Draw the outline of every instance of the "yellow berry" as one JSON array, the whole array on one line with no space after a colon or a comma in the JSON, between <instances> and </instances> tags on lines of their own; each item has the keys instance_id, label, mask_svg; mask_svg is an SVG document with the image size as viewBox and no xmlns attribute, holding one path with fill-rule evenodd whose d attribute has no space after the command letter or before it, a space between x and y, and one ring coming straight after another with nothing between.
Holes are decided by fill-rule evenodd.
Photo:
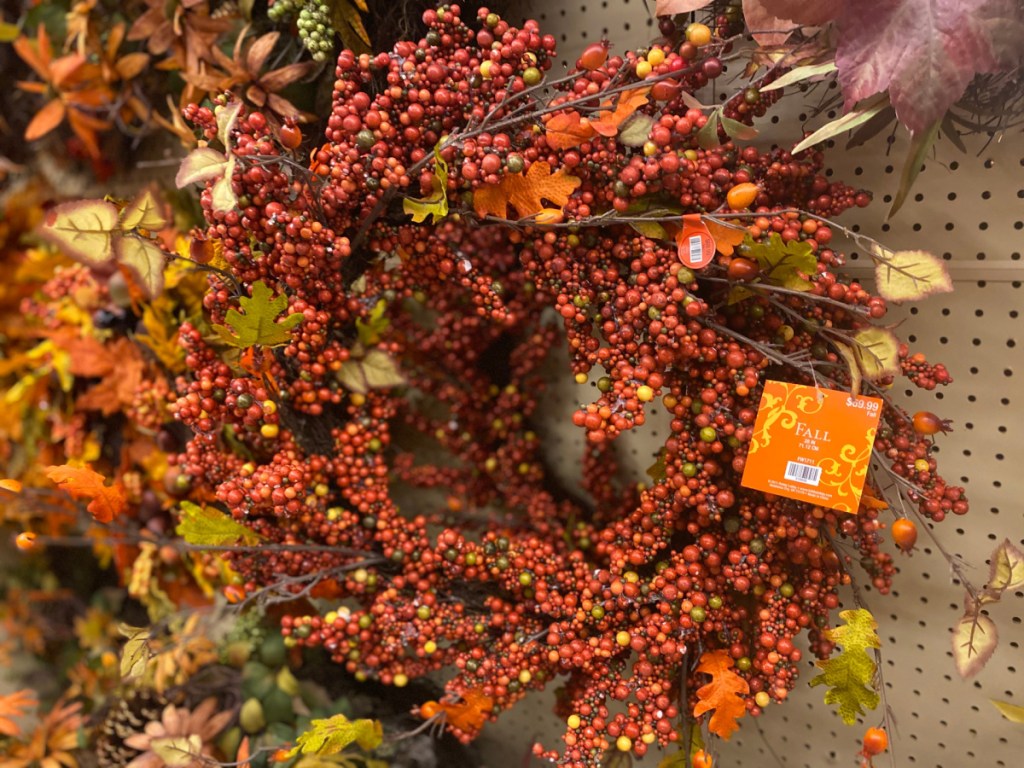
<instances>
[{"instance_id":1,"label":"yellow berry","mask_svg":"<svg viewBox=\"0 0 1024 768\"><path fill-rule=\"evenodd\" d=\"M394 686L399 688L404 687L408 684L409 680L406 674L400 673L394 676L393 681Z\"/></svg>"},{"instance_id":2,"label":"yellow berry","mask_svg":"<svg viewBox=\"0 0 1024 768\"><path fill-rule=\"evenodd\" d=\"M712 34L710 28L706 25L698 23L692 23L685 30L686 41L697 47L701 47L711 42Z\"/></svg>"},{"instance_id":3,"label":"yellow berry","mask_svg":"<svg viewBox=\"0 0 1024 768\"><path fill-rule=\"evenodd\" d=\"M273 439L277 437L279 433L279 426L276 424L263 424L260 429L260 432L263 437L267 439Z\"/></svg>"},{"instance_id":4,"label":"yellow berry","mask_svg":"<svg viewBox=\"0 0 1024 768\"><path fill-rule=\"evenodd\" d=\"M637 399L643 402L648 402L652 400L654 396L654 391L649 385L642 385L637 388L636 395Z\"/></svg>"},{"instance_id":5,"label":"yellow berry","mask_svg":"<svg viewBox=\"0 0 1024 768\"><path fill-rule=\"evenodd\" d=\"M650 75L653 69L651 63L645 60L640 60L636 66L636 73L638 77L645 78Z\"/></svg>"},{"instance_id":6,"label":"yellow berry","mask_svg":"<svg viewBox=\"0 0 1024 768\"><path fill-rule=\"evenodd\" d=\"M616 640L617 644L624 647L629 645L631 641L631 637L628 631L623 630L618 632L616 636Z\"/></svg>"},{"instance_id":7,"label":"yellow berry","mask_svg":"<svg viewBox=\"0 0 1024 768\"><path fill-rule=\"evenodd\" d=\"M525 669L519 672L518 678L519 682L524 685L529 683L532 679L532 675L530 671Z\"/></svg>"},{"instance_id":8,"label":"yellow berry","mask_svg":"<svg viewBox=\"0 0 1024 768\"><path fill-rule=\"evenodd\" d=\"M275 414L277 411L277 406L275 402L271 400L266 400L262 402L262 407L265 413L270 414Z\"/></svg>"},{"instance_id":9,"label":"yellow berry","mask_svg":"<svg viewBox=\"0 0 1024 768\"><path fill-rule=\"evenodd\" d=\"M436 642L432 640L428 640L424 645L423 649L425 654L430 655L436 652L437 648Z\"/></svg>"},{"instance_id":10,"label":"yellow berry","mask_svg":"<svg viewBox=\"0 0 1024 768\"><path fill-rule=\"evenodd\" d=\"M924 459L916 459L914 466L916 471L921 472L925 472L929 470L929 462Z\"/></svg>"},{"instance_id":11,"label":"yellow berry","mask_svg":"<svg viewBox=\"0 0 1024 768\"><path fill-rule=\"evenodd\" d=\"M755 696L755 702L759 707L764 708L770 703L771 699L769 694L765 691L759 691Z\"/></svg>"},{"instance_id":12,"label":"yellow berry","mask_svg":"<svg viewBox=\"0 0 1024 768\"><path fill-rule=\"evenodd\" d=\"M581 372L576 374L574 378L577 384L583 384L587 383L588 379L587 374Z\"/></svg>"},{"instance_id":13,"label":"yellow berry","mask_svg":"<svg viewBox=\"0 0 1024 768\"><path fill-rule=\"evenodd\" d=\"M652 141L646 141L643 145L642 149L644 156L649 157L655 155L658 151L658 146Z\"/></svg>"},{"instance_id":14,"label":"yellow berry","mask_svg":"<svg viewBox=\"0 0 1024 768\"><path fill-rule=\"evenodd\" d=\"M656 734L652 731L643 734L641 738L642 743L650 745L655 742L656 738Z\"/></svg>"},{"instance_id":15,"label":"yellow berry","mask_svg":"<svg viewBox=\"0 0 1024 768\"><path fill-rule=\"evenodd\" d=\"M622 735L617 738L616 743L616 747L619 751L626 752L630 751L632 748L632 741L629 737Z\"/></svg>"},{"instance_id":16,"label":"yellow berry","mask_svg":"<svg viewBox=\"0 0 1024 768\"><path fill-rule=\"evenodd\" d=\"M492 71L494 64L491 60L485 60L480 66L480 72L481 76L485 79L489 79L493 76Z\"/></svg>"},{"instance_id":17,"label":"yellow berry","mask_svg":"<svg viewBox=\"0 0 1024 768\"><path fill-rule=\"evenodd\" d=\"M647 55L647 61L653 66L657 66L664 62L666 57L664 51L659 48L653 48Z\"/></svg>"},{"instance_id":18,"label":"yellow berry","mask_svg":"<svg viewBox=\"0 0 1024 768\"><path fill-rule=\"evenodd\" d=\"M567 724L570 729L578 729L581 724L581 720L579 716L575 714L569 716L567 720Z\"/></svg>"}]
</instances>

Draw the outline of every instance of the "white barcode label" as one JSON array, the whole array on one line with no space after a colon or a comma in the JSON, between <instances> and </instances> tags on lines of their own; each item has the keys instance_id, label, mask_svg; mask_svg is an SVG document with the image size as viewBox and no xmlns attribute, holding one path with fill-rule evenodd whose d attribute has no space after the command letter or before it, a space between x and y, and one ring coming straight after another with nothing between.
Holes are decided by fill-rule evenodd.
<instances>
[{"instance_id":1,"label":"white barcode label","mask_svg":"<svg viewBox=\"0 0 1024 768\"><path fill-rule=\"evenodd\" d=\"M689 259L692 264L698 264L702 262L703 258L703 250L701 236L692 236L688 238L689 252Z\"/></svg>"},{"instance_id":2,"label":"white barcode label","mask_svg":"<svg viewBox=\"0 0 1024 768\"><path fill-rule=\"evenodd\" d=\"M797 462L788 461L785 472L785 479L816 487L819 483L821 471L820 467L808 465Z\"/></svg>"}]
</instances>

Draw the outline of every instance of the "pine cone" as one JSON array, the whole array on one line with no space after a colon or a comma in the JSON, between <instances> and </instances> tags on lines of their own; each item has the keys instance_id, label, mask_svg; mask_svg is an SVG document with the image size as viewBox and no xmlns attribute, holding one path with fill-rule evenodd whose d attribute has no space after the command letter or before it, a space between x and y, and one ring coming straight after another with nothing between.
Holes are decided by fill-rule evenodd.
<instances>
[{"instance_id":1,"label":"pine cone","mask_svg":"<svg viewBox=\"0 0 1024 768\"><path fill-rule=\"evenodd\" d=\"M117 699L111 706L98 730L99 734L97 741L97 768L122 768L142 752L125 744L125 739L134 734L141 733L148 722L160 719L162 711L168 702L153 690L142 689L129 693L126 697Z\"/></svg>"}]
</instances>

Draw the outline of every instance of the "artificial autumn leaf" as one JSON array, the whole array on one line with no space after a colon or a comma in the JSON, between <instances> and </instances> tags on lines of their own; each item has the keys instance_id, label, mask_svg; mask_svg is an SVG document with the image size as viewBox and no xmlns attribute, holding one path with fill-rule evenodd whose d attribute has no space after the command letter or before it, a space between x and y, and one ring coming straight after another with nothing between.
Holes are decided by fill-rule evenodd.
<instances>
[{"instance_id":1,"label":"artificial autumn leaf","mask_svg":"<svg viewBox=\"0 0 1024 768\"><path fill-rule=\"evenodd\" d=\"M658 16L667 16L679 14L687 14L705 7L711 3L711 0L657 0L655 4L655 14Z\"/></svg>"},{"instance_id":2,"label":"artificial autumn leaf","mask_svg":"<svg viewBox=\"0 0 1024 768\"><path fill-rule=\"evenodd\" d=\"M993 655L998 644L998 632L994 621L982 612L981 604L968 593L965 596L965 612L954 628L952 635L952 647L955 666L961 677L965 679L976 675L985 665Z\"/></svg>"},{"instance_id":3,"label":"artificial autumn leaf","mask_svg":"<svg viewBox=\"0 0 1024 768\"><path fill-rule=\"evenodd\" d=\"M182 74L190 84L212 96L227 91L232 91L258 107L266 107L284 117L306 122L310 117L278 94L280 90L305 76L317 66L313 61L296 62L265 73L262 70L282 33L275 31L269 32L255 39L249 36L249 26L238 32L231 58L216 46L211 51L212 59L221 69L203 67L194 71L187 70Z\"/></svg>"},{"instance_id":4,"label":"artificial autumn leaf","mask_svg":"<svg viewBox=\"0 0 1024 768\"><path fill-rule=\"evenodd\" d=\"M359 12L368 13L369 9L366 0L329 0L328 6L331 10L331 26L341 35L343 46L357 53L364 53L370 50L371 40Z\"/></svg>"},{"instance_id":5,"label":"artificial autumn leaf","mask_svg":"<svg viewBox=\"0 0 1024 768\"><path fill-rule=\"evenodd\" d=\"M616 136L620 130L620 126L640 108L648 103L648 95L652 87L646 86L630 89L619 94L613 109L609 109L599 112L595 119L590 120L590 125L596 133L606 137Z\"/></svg>"},{"instance_id":6,"label":"artificial autumn leaf","mask_svg":"<svg viewBox=\"0 0 1024 768\"><path fill-rule=\"evenodd\" d=\"M1008 538L1004 540L991 555L990 576L985 588L988 593L1000 594L1007 590L1013 590L1024 586L1024 553L1010 542Z\"/></svg>"},{"instance_id":7,"label":"artificial autumn leaf","mask_svg":"<svg viewBox=\"0 0 1024 768\"><path fill-rule=\"evenodd\" d=\"M175 179L176 186L180 189L190 184L204 182L223 177L227 169L228 159L224 154L210 147L199 147L188 154L181 163Z\"/></svg>"},{"instance_id":8,"label":"artificial autumn leaf","mask_svg":"<svg viewBox=\"0 0 1024 768\"><path fill-rule=\"evenodd\" d=\"M118 631L127 639L122 651L120 663L120 673L122 678L134 678L139 677L145 672L151 653L149 645L150 633L149 628L134 627L124 624L118 624Z\"/></svg>"},{"instance_id":9,"label":"artificial autumn leaf","mask_svg":"<svg viewBox=\"0 0 1024 768\"><path fill-rule=\"evenodd\" d=\"M111 486L105 485L103 476L88 467L76 467L68 465L49 466L46 471L47 476L75 499L89 498L90 502L86 509L98 522L109 523L127 507L127 496L123 485L117 481Z\"/></svg>"},{"instance_id":10,"label":"artificial autumn leaf","mask_svg":"<svg viewBox=\"0 0 1024 768\"><path fill-rule=\"evenodd\" d=\"M444 712L447 723L466 733L475 733L481 729L493 709L493 699L485 694L478 688L470 688L461 695L461 700L451 703L443 701L437 702L438 708Z\"/></svg>"},{"instance_id":11,"label":"artificial autumn leaf","mask_svg":"<svg viewBox=\"0 0 1024 768\"><path fill-rule=\"evenodd\" d=\"M736 246L743 242L748 234L746 228L739 226L727 226L710 217L702 217L702 221L714 239L717 251L726 256L732 256Z\"/></svg>"},{"instance_id":12,"label":"artificial autumn leaf","mask_svg":"<svg viewBox=\"0 0 1024 768\"><path fill-rule=\"evenodd\" d=\"M215 546L232 545L240 541L247 545L255 545L264 539L249 527L237 522L228 515L215 509L201 506L183 500L180 505L181 509L181 521L174 530L189 544L195 546Z\"/></svg>"},{"instance_id":13,"label":"artificial autumn leaf","mask_svg":"<svg viewBox=\"0 0 1024 768\"><path fill-rule=\"evenodd\" d=\"M892 251L878 246L870 250L875 261L876 286L880 295L890 301L914 301L936 293L944 293L953 291L952 280L943 260L926 251Z\"/></svg>"},{"instance_id":14,"label":"artificial autumn leaf","mask_svg":"<svg viewBox=\"0 0 1024 768\"><path fill-rule=\"evenodd\" d=\"M287 753L288 758L301 754L312 754L324 756L339 753L353 742L366 751L375 749L383 741L383 731L380 722L368 719L350 720L341 713L326 719L313 719L309 729L297 737L295 746Z\"/></svg>"},{"instance_id":15,"label":"artificial autumn leaf","mask_svg":"<svg viewBox=\"0 0 1024 768\"><path fill-rule=\"evenodd\" d=\"M1003 717L1012 722L1020 724L1024 724L1024 706L1015 705L999 700L991 700L993 704L999 711Z\"/></svg>"},{"instance_id":16,"label":"artificial autumn leaf","mask_svg":"<svg viewBox=\"0 0 1024 768\"><path fill-rule=\"evenodd\" d=\"M114 241L114 250L119 262L132 271L147 298L153 299L163 290L166 255L155 242L141 237L133 236L123 236Z\"/></svg>"},{"instance_id":17,"label":"artificial autumn leaf","mask_svg":"<svg viewBox=\"0 0 1024 768\"><path fill-rule=\"evenodd\" d=\"M923 168L926 157L937 139L941 121L937 120L928 129L918 132L912 132L910 144L901 174L899 185L887 215L890 219L903 205L918 175Z\"/></svg>"},{"instance_id":18,"label":"artificial autumn leaf","mask_svg":"<svg viewBox=\"0 0 1024 768\"><path fill-rule=\"evenodd\" d=\"M929 0L844 0L838 19L836 63L847 110L865 98L887 90L900 121L916 134L927 132L960 97L976 74L996 72L1011 65L1018 56L1021 28L1015 0L967 0L963 2L934 3Z\"/></svg>"},{"instance_id":19,"label":"artificial autumn leaf","mask_svg":"<svg viewBox=\"0 0 1024 768\"><path fill-rule=\"evenodd\" d=\"M847 363L850 375L850 391L852 395L859 396L861 392L861 387L863 383L863 376L857 355L854 351L853 347L838 341L833 341L834 346Z\"/></svg>"},{"instance_id":20,"label":"artificial autumn leaf","mask_svg":"<svg viewBox=\"0 0 1024 768\"><path fill-rule=\"evenodd\" d=\"M888 95L881 93L869 98L858 104L845 114L827 123L806 137L793 147L792 153L796 154L833 137L854 129L871 120L890 106Z\"/></svg>"},{"instance_id":21,"label":"artificial autumn leaf","mask_svg":"<svg viewBox=\"0 0 1024 768\"><path fill-rule=\"evenodd\" d=\"M11 737L21 736L21 729L13 719L23 716L27 711L37 706L38 702L33 693L30 689L23 689L0 697L0 735Z\"/></svg>"},{"instance_id":22,"label":"artificial autumn leaf","mask_svg":"<svg viewBox=\"0 0 1024 768\"><path fill-rule=\"evenodd\" d=\"M872 327L857 332L852 338L853 343L851 346L859 369L864 378L874 381L899 373L899 341L892 332L885 329Z\"/></svg>"},{"instance_id":23,"label":"artificial autumn leaf","mask_svg":"<svg viewBox=\"0 0 1024 768\"><path fill-rule=\"evenodd\" d=\"M749 693L749 686L746 680L732 670L734 662L727 650L720 649L706 652L701 657L696 671L712 676L711 682L698 689L697 694L698 702L694 708L694 717L699 716L714 709L708 725L711 732L727 740L738 727L738 721L746 712L746 705L742 696Z\"/></svg>"},{"instance_id":24,"label":"artificial autumn leaf","mask_svg":"<svg viewBox=\"0 0 1024 768\"><path fill-rule=\"evenodd\" d=\"M474 192L473 205L478 216L483 217L489 214L502 218L506 218L508 205L514 207L521 219L540 213L546 206L542 200L548 200L560 209L566 205L572 193L581 183L580 179L570 175L563 169L554 172L546 161L537 161L532 164L528 170L521 174L506 174L499 184L484 185Z\"/></svg>"},{"instance_id":25,"label":"artificial autumn leaf","mask_svg":"<svg viewBox=\"0 0 1024 768\"><path fill-rule=\"evenodd\" d=\"M112 363L111 369L101 381L79 396L75 402L76 408L82 410L96 410L107 416L111 415L124 408L131 406L142 384L144 376L144 363L138 350L128 339L121 339L112 345L110 351Z\"/></svg>"},{"instance_id":26,"label":"artificial autumn leaf","mask_svg":"<svg viewBox=\"0 0 1024 768\"><path fill-rule=\"evenodd\" d=\"M39 232L40 236L72 258L90 265L104 264L114 257L113 241L114 233L118 228L119 213L116 205L102 200L84 200L57 205L48 212L44 223Z\"/></svg>"},{"instance_id":27,"label":"artificial autumn leaf","mask_svg":"<svg viewBox=\"0 0 1024 768\"><path fill-rule=\"evenodd\" d=\"M21 493L23 489L23 484L19 481L15 479L0 479L0 489L13 493Z\"/></svg>"},{"instance_id":28,"label":"artificial autumn leaf","mask_svg":"<svg viewBox=\"0 0 1024 768\"><path fill-rule=\"evenodd\" d=\"M365 321L360 318L355 321L360 344L369 347L379 343L381 335L390 325L390 320L385 314L388 304L384 298L378 300Z\"/></svg>"},{"instance_id":29,"label":"artificial autumn leaf","mask_svg":"<svg viewBox=\"0 0 1024 768\"><path fill-rule=\"evenodd\" d=\"M406 214L410 215L415 223L421 223L425 221L427 216L431 216L431 223L436 223L447 216L448 211L447 185L449 168L447 163L440 154L439 145L436 145L434 149L435 166L432 180L432 189L431 196L425 199L409 198L403 198L403 209Z\"/></svg>"},{"instance_id":30,"label":"artificial autumn leaf","mask_svg":"<svg viewBox=\"0 0 1024 768\"><path fill-rule=\"evenodd\" d=\"M378 349L372 349L360 358L354 357L343 363L337 374L338 379L348 390L365 395L369 390L402 386L406 381L397 364L386 352Z\"/></svg>"},{"instance_id":31,"label":"artificial autumn leaf","mask_svg":"<svg viewBox=\"0 0 1024 768\"><path fill-rule=\"evenodd\" d=\"M545 124L545 135L548 146L554 149L561 150L570 149L580 145L592 138L596 133L589 120L584 119L581 114L573 109L555 114Z\"/></svg>"},{"instance_id":32,"label":"artificial autumn leaf","mask_svg":"<svg viewBox=\"0 0 1024 768\"><path fill-rule=\"evenodd\" d=\"M167 768L184 768L195 765L196 757L202 754L203 740L199 735L194 733L186 736L173 736L162 738L156 738L152 740L149 751L161 759Z\"/></svg>"},{"instance_id":33,"label":"artificial autumn leaf","mask_svg":"<svg viewBox=\"0 0 1024 768\"><path fill-rule=\"evenodd\" d=\"M151 189L146 189L120 211L120 225L122 230L144 229L150 231L157 231L167 226L167 220L161 211L161 203Z\"/></svg>"},{"instance_id":34,"label":"artificial autumn leaf","mask_svg":"<svg viewBox=\"0 0 1024 768\"><path fill-rule=\"evenodd\" d=\"M773 233L767 243L755 243L752 239L747 242L747 255L758 263L766 281L792 290L809 291L813 286L808 276L816 274L817 260L810 245L797 239L784 243L779 233Z\"/></svg>"},{"instance_id":35,"label":"artificial autumn leaf","mask_svg":"<svg viewBox=\"0 0 1024 768\"><path fill-rule=\"evenodd\" d=\"M184 368L185 351L178 343L177 324L173 318L171 301L160 299L145 307L142 317L142 324L146 332L135 337L136 341L150 349L162 365L171 373L180 373Z\"/></svg>"},{"instance_id":36,"label":"artificial autumn leaf","mask_svg":"<svg viewBox=\"0 0 1024 768\"><path fill-rule=\"evenodd\" d=\"M876 632L877 624L872 614L867 609L854 609L840 612L840 617L846 624L824 632L828 639L842 648L838 656L815 662L824 671L809 682L811 688L823 684L828 687L824 700L826 704L837 704L840 716L847 725L855 723L858 715L864 714L866 709L875 709L879 702L879 695L873 686L877 667L870 649L880 648L880 640Z\"/></svg>"},{"instance_id":37,"label":"artificial autumn leaf","mask_svg":"<svg viewBox=\"0 0 1024 768\"><path fill-rule=\"evenodd\" d=\"M282 294L272 299L272 290L262 281L258 281L253 284L252 297L241 297L240 302L242 313L234 309L228 310L225 318L227 325L213 325L214 329L225 343L238 348L247 348L258 344L262 346L278 346L288 343L291 339L291 330L303 320L302 313L292 313L283 318L277 319L288 307L288 297Z\"/></svg>"},{"instance_id":38,"label":"artificial autumn leaf","mask_svg":"<svg viewBox=\"0 0 1024 768\"><path fill-rule=\"evenodd\" d=\"M648 115L642 114L636 114L625 121L618 135L617 139L620 144L629 147L640 147L644 145L649 138L651 129L654 124L654 118Z\"/></svg>"}]
</instances>

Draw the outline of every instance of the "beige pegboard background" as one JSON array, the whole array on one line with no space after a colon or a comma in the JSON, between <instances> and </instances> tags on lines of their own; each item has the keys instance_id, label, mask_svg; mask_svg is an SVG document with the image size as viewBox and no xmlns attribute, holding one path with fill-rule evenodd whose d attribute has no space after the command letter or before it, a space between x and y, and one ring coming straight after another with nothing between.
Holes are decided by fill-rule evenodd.
<instances>
[{"instance_id":1,"label":"beige pegboard background","mask_svg":"<svg viewBox=\"0 0 1024 768\"><path fill-rule=\"evenodd\" d=\"M840 143L827 153L833 177L875 192L874 205L847 213L840 221L893 247L931 250L949 261L956 292L891 311L887 321L900 323L896 332L932 360L945 362L955 381L934 393L900 387L900 400L910 411L933 410L954 421L955 431L938 439L940 470L948 480L966 485L972 507L968 517L951 516L933 529L945 547L970 564L972 580L985 582L989 552L1005 538L1023 547L1024 445L1024 325L1024 134L965 137L966 154L943 141L928 162L904 208L889 224L884 221L907 149L902 131L891 145L885 132L864 146L847 152ZM897 725L892 744L896 766L920 768L1016 768L1024 764L1024 727L1004 721L989 701L996 698L1024 706L1024 592L1008 596L990 611L1000 630L1000 645L989 665L974 680L962 681L954 671L949 632L959 615L963 590L956 585L945 561L923 533L913 557L901 556L893 593L884 597L865 587L864 597L880 624L886 694ZM745 719L731 742L715 744L720 768L818 768L859 765L856 753L865 726L846 727L822 701L822 691L805 686L813 671L808 660L804 678L784 705L771 705L759 720ZM532 11L544 30L560 38L560 59L571 62L585 45L606 36L622 47L643 45L657 32L641 0L593 0L555 5L535 3ZM480 743L491 767L530 766L529 747L537 737L556 747L563 727L551 714L552 692L530 697L486 729ZM559 473L570 483L576 475L584 441L569 419L578 404L593 400L589 385L572 385L563 352L554 351L550 363L554 380L561 382L545 399L538 422L548 426L545 442ZM655 416L639 435L629 435L620 447L632 473L641 480L664 436ZM809 110L792 96L768 115L780 116L790 142ZM760 145L785 138L768 116L760 121ZM854 247L847 247L850 268L859 278L870 272ZM655 766L661 756L654 751L641 765ZM863 725L881 724L877 711ZM719 82L731 93L727 74ZM807 123L816 128L826 117Z\"/></svg>"}]
</instances>

